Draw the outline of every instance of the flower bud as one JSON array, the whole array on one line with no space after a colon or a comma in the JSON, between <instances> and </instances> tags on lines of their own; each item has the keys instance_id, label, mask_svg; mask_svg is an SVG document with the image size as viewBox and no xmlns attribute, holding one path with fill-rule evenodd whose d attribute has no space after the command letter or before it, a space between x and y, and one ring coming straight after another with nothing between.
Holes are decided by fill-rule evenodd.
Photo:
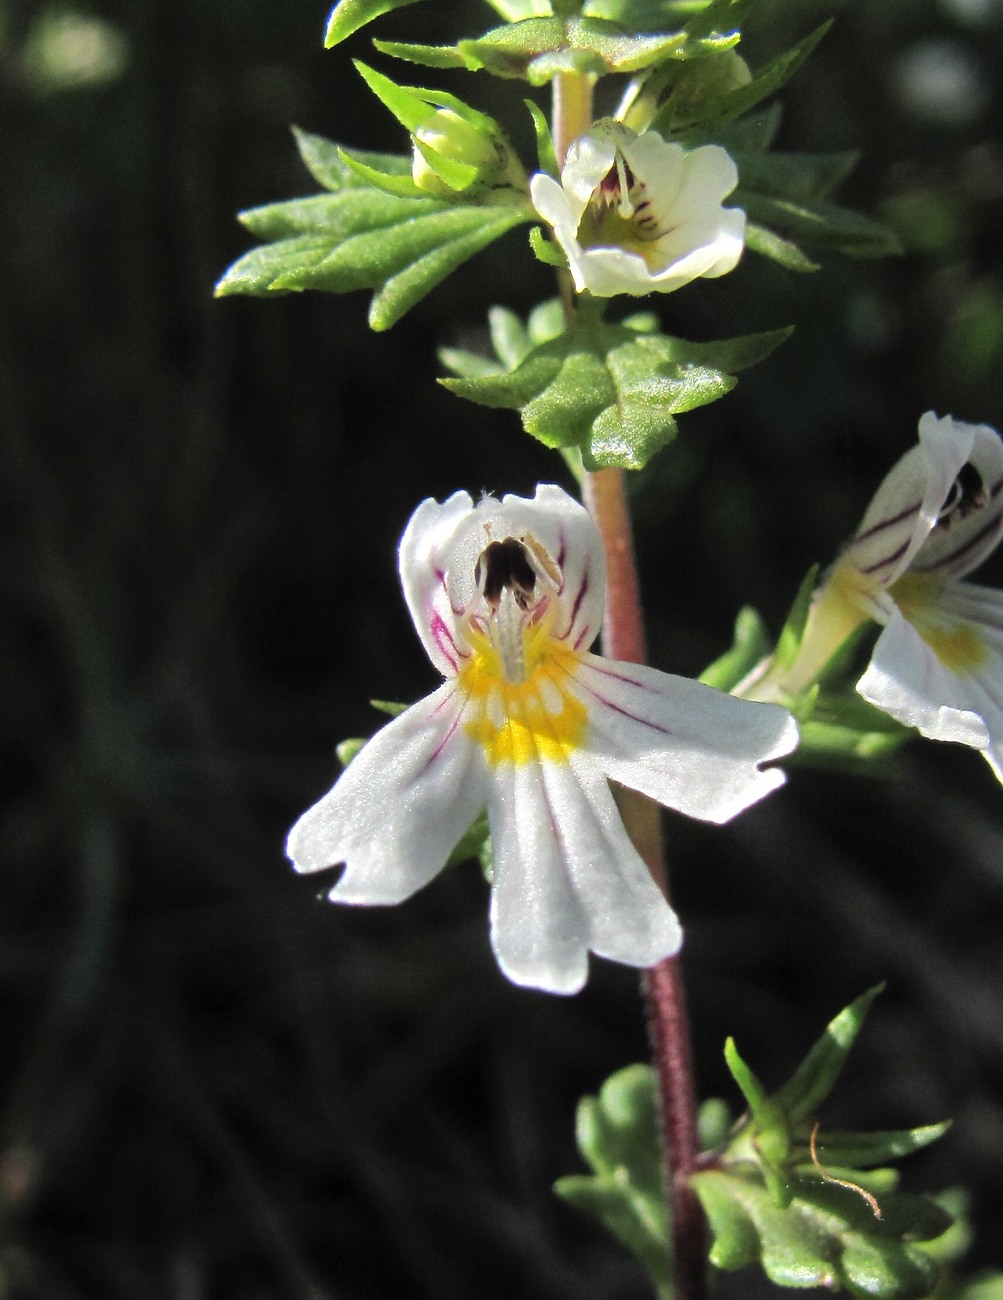
<instances>
[{"instance_id":1,"label":"flower bud","mask_svg":"<svg viewBox=\"0 0 1003 1300\"><path fill-rule=\"evenodd\" d=\"M450 108L439 108L431 112L412 134L413 150L412 178L418 187L434 195L446 197L470 193L476 189L524 182L521 169L499 129L490 120L478 114L476 121Z\"/></svg>"}]
</instances>

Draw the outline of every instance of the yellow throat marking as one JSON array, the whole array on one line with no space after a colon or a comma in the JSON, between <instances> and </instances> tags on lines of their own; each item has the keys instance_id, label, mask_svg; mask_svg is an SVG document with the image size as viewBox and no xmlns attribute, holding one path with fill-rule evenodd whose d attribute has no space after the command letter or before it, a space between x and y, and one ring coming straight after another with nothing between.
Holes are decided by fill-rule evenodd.
<instances>
[{"instance_id":1,"label":"yellow throat marking","mask_svg":"<svg viewBox=\"0 0 1003 1300\"><path fill-rule=\"evenodd\" d=\"M906 574L893 585L890 592L904 615L947 670L962 676L970 676L985 662L987 655L986 647L977 626L969 622L951 618L935 609L935 598L942 584L938 579L922 574Z\"/></svg>"},{"instance_id":2,"label":"yellow throat marking","mask_svg":"<svg viewBox=\"0 0 1003 1300\"><path fill-rule=\"evenodd\" d=\"M471 704L464 730L482 746L490 766L508 763L521 767L533 762L567 763L572 751L582 746L587 726L587 707L567 691L566 680L579 660L574 651L554 639L543 624L524 632L526 680L514 683L506 677L500 656L487 635L470 629L467 636L475 653L459 674L460 687L468 696Z\"/></svg>"}]
</instances>

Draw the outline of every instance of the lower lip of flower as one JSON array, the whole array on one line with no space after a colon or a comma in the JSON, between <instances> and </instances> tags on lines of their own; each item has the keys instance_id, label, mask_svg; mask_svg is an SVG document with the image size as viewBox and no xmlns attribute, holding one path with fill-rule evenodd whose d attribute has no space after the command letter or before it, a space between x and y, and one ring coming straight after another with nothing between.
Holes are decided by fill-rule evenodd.
<instances>
[{"instance_id":1,"label":"lower lip of flower","mask_svg":"<svg viewBox=\"0 0 1003 1300\"><path fill-rule=\"evenodd\" d=\"M550 636L544 627L525 630L525 679L514 683L506 677L499 655L487 634L472 629L467 633L474 655L461 671L458 682L468 701L463 727L469 736L480 744L491 767L507 763L520 767L535 762L565 763L584 742L588 720L586 706L567 689L567 681L579 661L575 652Z\"/></svg>"}]
</instances>

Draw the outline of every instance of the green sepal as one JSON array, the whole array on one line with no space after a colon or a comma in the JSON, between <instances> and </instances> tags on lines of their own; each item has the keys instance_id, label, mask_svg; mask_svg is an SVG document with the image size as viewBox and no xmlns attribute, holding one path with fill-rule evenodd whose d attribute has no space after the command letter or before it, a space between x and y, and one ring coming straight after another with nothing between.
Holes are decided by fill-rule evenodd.
<instances>
[{"instance_id":1,"label":"green sepal","mask_svg":"<svg viewBox=\"0 0 1003 1300\"><path fill-rule=\"evenodd\" d=\"M817 1143L817 1154L829 1173L836 1168L858 1170L873 1168L901 1158L931 1144L945 1134L952 1124L950 1120L911 1129L862 1132L843 1131L828 1133Z\"/></svg>"},{"instance_id":2,"label":"green sepal","mask_svg":"<svg viewBox=\"0 0 1003 1300\"><path fill-rule=\"evenodd\" d=\"M535 257L543 264L557 268L566 269L568 265L567 259L560 247L551 239L546 237L542 228L538 226L531 228L529 235L530 248Z\"/></svg>"},{"instance_id":3,"label":"green sepal","mask_svg":"<svg viewBox=\"0 0 1003 1300\"><path fill-rule=\"evenodd\" d=\"M652 127L664 135L706 136L745 114L778 91L801 67L831 26L829 19L789 50L778 56L758 71L747 84L714 97L676 104L671 95L655 116Z\"/></svg>"},{"instance_id":4,"label":"green sepal","mask_svg":"<svg viewBox=\"0 0 1003 1300\"><path fill-rule=\"evenodd\" d=\"M330 14L325 35L325 48L333 47L376 18L388 12L417 2L417 0L339 0Z\"/></svg>"},{"instance_id":5,"label":"green sepal","mask_svg":"<svg viewBox=\"0 0 1003 1300\"><path fill-rule=\"evenodd\" d=\"M269 205L240 214L240 221L267 243L241 257L217 282L216 296L247 294L257 296L309 289L344 292L367 288L375 290L368 317L374 330L386 330L458 266L511 229L535 217L527 202L459 203L438 198L401 196L368 183L360 171L373 166L389 177L404 175L405 160L393 155L340 154L338 146L302 132L296 136L309 168L330 193ZM508 201L515 193L504 191Z\"/></svg>"},{"instance_id":6,"label":"green sepal","mask_svg":"<svg viewBox=\"0 0 1003 1300\"><path fill-rule=\"evenodd\" d=\"M533 348L516 368L499 375L439 380L446 388L480 404L520 410L525 430L551 448L579 447L588 470L611 466L639 469L677 434L676 415L721 398L736 385L735 372L766 357L791 331L783 330L708 343L696 343L590 318L583 318L559 336Z\"/></svg>"},{"instance_id":7,"label":"green sepal","mask_svg":"<svg viewBox=\"0 0 1003 1300\"><path fill-rule=\"evenodd\" d=\"M354 65L375 95L408 131L413 132L423 125L435 109L450 109L486 133L498 130L497 124L491 117L472 108L456 96L440 90L401 86L359 60L354 60Z\"/></svg>"},{"instance_id":8,"label":"green sepal","mask_svg":"<svg viewBox=\"0 0 1003 1300\"><path fill-rule=\"evenodd\" d=\"M420 189L412 179L410 158L400 158L400 162L406 163L406 171L402 168L391 171L384 170L370 161L367 153L340 147L339 154L346 165L362 184L371 186L389 194L404 198L429 198L428 192Z\"/></svg>"},{"instance_id":9,"label":"green sepal","mask_svg":"<svg viewBox=\"0 0 1003 1300\"><path fill-rule=\"evenodd\" d=\"M779 669L786 670L792 665L801 646L813 596L815 592L820 565L814 564L801 582L778 639L774 656L774 663Z\"/></svg>"},{"instance_id":10,"label":"green sepal","mask_svg":"<svg viewBox=\"0 0 1003 1300\"><path fill-rule=\"evenodd\" d=\"M411 158L402 155L360 150L351 151L351 163L346 159L343 147L328 139L293 126L292 131L301 158L309 173L323 189L336 193L346 189L365 187L370 183L355 170L355 164L370 168L376 172L393 176L411 176Z\"/></svg>"},{"instance_id":11,"label":"green sepal","mask_svg":"<svg viewBox=\"0 0 1003 1300\"><path fill-rule=\"evenodd\" d=\"M527 98L524 102L532 118L536 141L539 170L555 179L559 178L560 170L557 160L549 123L545 113L531 100Z\"/></svg>"},{"instance_id":12,"label":"green sepal","mask_svg":"<svg viewBox=\"0 0 1003 1300\"><path fill-rule=\"evenodd\" d=\"M880 983L867 991L833 1018L792 1076L775 1095L776 1101L794 1124L807 1121L831 1093L844 1067L848 1056L876 997L883 991L885 985Z\"/></svg>"},{"instance_id":13,"label":"green sepal","mask_svg":"<svg viewBox=\"0 0 1003 1300\"><path fill-rule=\"evenodd\" d=\"M750 673L771 651L771 642L765 623L757 611L751 607L744 607L736 617L732 646L700 674L700 681L721 690L730 691Z\"/></svg>"},{"instance_id":14,"label":"green sepal","mask_svg":"<svg viewBox=\"0 0 1003 1300\"><path fill-rule=\"evenodd\" d=\"M671 1300L672 1291L669 1270L669 1246L661 1160L662 1145L657 1110L656 1083L651 1067L634 1064L608 1078L596 1097L583 1097L577 1110L576 1137L579 1150L593 1174L562 1178L555 1183L555 1192L569 1203L595 1216L638 1258L651 1277L662 1300Z\"/></svg>"}]
</instances>

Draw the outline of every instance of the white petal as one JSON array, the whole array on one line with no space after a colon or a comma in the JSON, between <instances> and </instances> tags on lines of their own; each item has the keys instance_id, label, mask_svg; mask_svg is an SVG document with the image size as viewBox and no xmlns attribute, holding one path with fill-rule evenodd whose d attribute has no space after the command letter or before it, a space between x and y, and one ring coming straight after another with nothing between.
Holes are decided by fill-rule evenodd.
<instances>
[{"instance_id":1,"label":"white petal","mask_svg":"<svg viewBox=\"0 0 1003 1300\"><path fill-rule=\"evenodd\" d=\"M746 217L742 209L718 209L710 221L696 218L681 224L658 243L659 251L669 260L665 268L654 275L651 289L662 292L671 291L698 278L716 278L734 269L743 253Z\"/></svg>"},{"instance_id":2,"label":"white petal","mask_svg":"<svg viewBox=\"0 0 1003 1300\"><path fill-rule=\"evenodd\" d=\"M404 593L415 627L432 662L444 676L455 676L460 666L461 654L454 636L457 613L451 609L445 586L445 572L453 538L460 522L473 512L473 503L467 491L458 491L441 504L431 498L424 500L411 517L399 545L399 572Z\"/></svg>"},{"instance_id":3,"label":"white petal","mask_svg":"<svg viewBox=\"0 0 1003 1300\"><path fill-rule=\"evenodd\" d=\"M589 707L589 749L607 776L674 809L707 821L725 822L784 783L784 774L776 768L761 770L759 765L792 752L798 741L797 727L789 712L777 705L746 702L691 680L666 674L648 667L609 660L587 654L568 684Z\"/></svg>"},{"instance_id":4,"label":"white petal","mask_svg":"<svg viewBox=\"0 0 1003 1300\"><path fill-rule=\"evenodd\" d=\"M492 943L501 969L512 982L557 993L575 993L584 985L588 971L588 926L566 867L563 844L545 790L539 764L502 764L495 772L488 806L493 848L494 874L491 898L491 925Z\"/></svg>"},{"instance_id":5,"label":"white petal","mask_svg":"<svg viewBox=\"0 0 1003 1300\"><path fill-rule=\"evenodd\" d=\"M960 470L967 460L972 446L971 426L960 425L950 419L940 420L928 412L920 421L920 444L907 452L896 464L881 483L855 535L844 553L843 559L882 586L887 587L905 571L919 551L933 527Z\"/></svg>"},{"instance_id":6,"label":"white petal","mask_svg":"<svg viewBox=\"0 0 1003 1300\"><path fill-rule=\"evenodd\" d=\"M589 948L600 956L638 967L648 967L679 950L683 938L679 922L630 840L606 779L590 754L578 752L567 766L555 765L547 771L547 782L566 848L569 869L589 926Z\"/></svg>"},{"instance_id":7,"label":"white petal","mask_svg":"<svg viewBox=\"0 0 1003 1300\"><path fill-rule=\"evenodd\" d=\"M678 921L628 838L606 781L589 756L580 753L572 763L504 764L496 773L497 784L489 803L495 870L492 898L492 940L500 966L514 983L561 993L576 993L587 977L589 951L636 967L646 967L678 951L682 939Z\"/></svg>"},{"instance_id":8,"label":"white petal","mask_svg":"<svg viewBox=\"0 0 1003 1300\"><path fill-rule=\"evenodd\" d=\"M584 506L557 485L540 484L532 500L508 494L503 499L485 498L458 526L450 542L447 578L448 595L453 609L464 608L476 597L475 571L476 561L489 541L530 536L540 545L562 573L560 591L561 613L552 633L576 649L586 649L600 631L605 593L605 556L599 532Z\"/></svg>"},{"instance_id":9,"label":"white petal","mask_svg":"<svg viewBox=\"0 0 1003 1300\"><path fill-rule=\"evenodd\" d=\"M389 723L366 744L330 792L302 816L289 834L286 851L298 871L307 872L345 862L345 872L328 895L333 901L368 904L390 904L404 900L435 876L460 838L486 803L486 773L481 749L463 732L460 722L463 700L451 681Z\"/></svg>"},{"instance_id":10,"label":"white petal","mask_svg":"<svg viewBox=\"0 0 1003 1300\"><path fill-rule=\"evenodd\" d=\"M623 147L624 142L632 138L634 133L620 124L604 122L577 139L571 144L561 175L561 183L570 200L576 227L592 194L614 165L617 147Z\"/></svg>"},{"instance_id":11,"label":"white petal","mask_svg":"<svg viewBox=\"0 0 1003 1300\"><path fill-rule=\"evenodd\" d=\"M933 739L960 743L984 749L989 741L989 733L984 722L972 708L970 685L947 670L913 626L896 609L877 642L870 664L857 685L858 692L871 703L905 725L918 728L923 735Z\"/></svg>"},{"instance_id":12,"label":"white petal","mask_svg":"<svg viewBox=\"0 0 1003 1300\"><path fill-rule=\"evenodd\" d=\"M962 519L949 514L943 523L933 528L913 559L912 567L919 571L961 577L975 569L999 543L1003 527L1003 443L996 431L985 425L973 426L945 417L939 420L930 412L920 420L920 440L925 450L943 444L960 447L967 442L971 448L965 458L979 477L986 499L984 504L971 509Z\"/></svg>"}]
</instances>

